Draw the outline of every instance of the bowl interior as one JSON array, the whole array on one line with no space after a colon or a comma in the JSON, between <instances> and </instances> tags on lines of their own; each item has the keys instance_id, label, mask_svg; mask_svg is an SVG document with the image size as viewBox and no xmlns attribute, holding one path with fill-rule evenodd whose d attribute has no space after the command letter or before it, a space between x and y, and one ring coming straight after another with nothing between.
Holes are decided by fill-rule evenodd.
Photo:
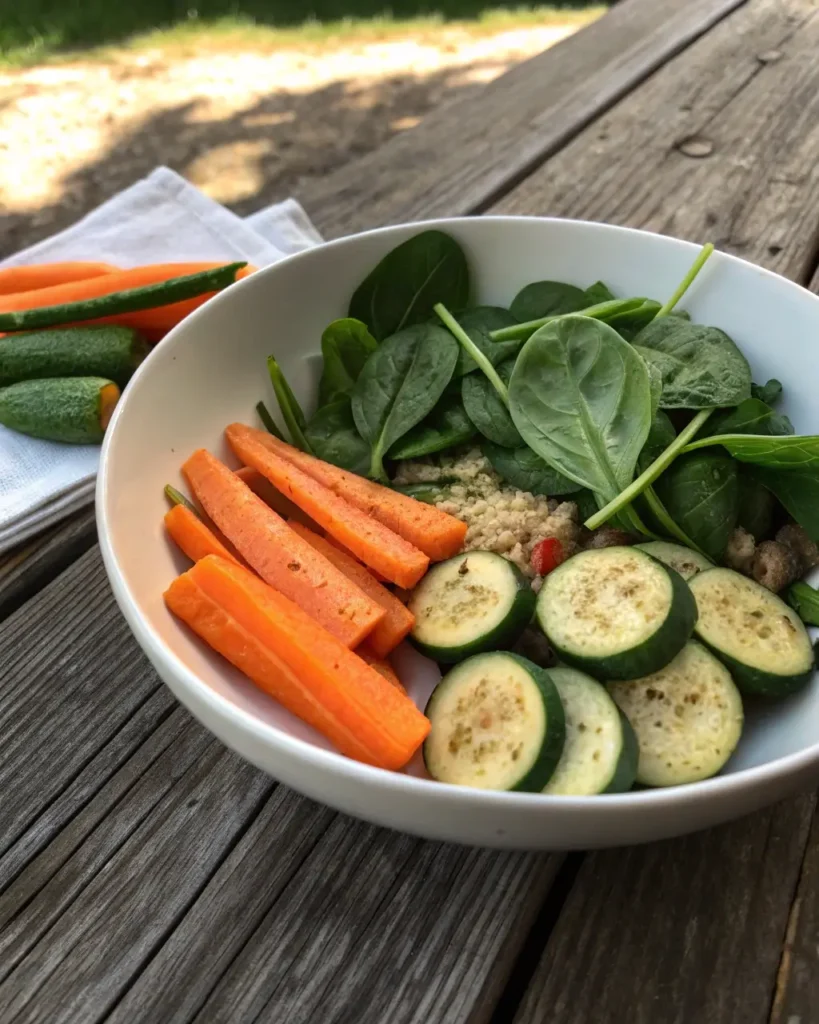
<instances>
[{"instance_id":1,"label":"bowl interior","mask_svg":"<svg viewBox=\"0 0 819 1024\"><path fill-rule=\"evenodd\" d=\"M178 467L195 448L205 447L235 466L222 437L223 427L235 419L256 425L255 403L261 398L274 408L264 360L274 352L307 414L312 411L319 369L318 355L322 330L333 318L346 315L348 300L356 285L387 251L421 229L415 224L360 235L299 254L236 285L181 324L140 368L118 409L104 448L99 521L132 611L149 633L215 693L272 729L328 749L328 744L203 646L168 613L162 599L163 590L188 564L163 535L162 518L167 508L162 489L167 482L184 487ZM537 279L558 279L586 286L601 278L618 295L645 295L662 300L673 291L698 250L691 244L627 229L576 222L514 218L483 218L437 222L465 247L473 273L475 301L507 306L520 286ZM776 377L784 382L784 408L800 433L819 433L819 410L815 399L819 365L807 352L819 332L819 300L793 284L732 257L716 254L683 302L695 320L723 328L736 340L750 361L757 382ZM725 772L736 772L807 749L819 743L819 689L815 682L785 702L749 707L745 736ZM438 677L437 669L407 647L399 652L398 668L413 698L422 708Z\"/></svg>"}]
</instances>

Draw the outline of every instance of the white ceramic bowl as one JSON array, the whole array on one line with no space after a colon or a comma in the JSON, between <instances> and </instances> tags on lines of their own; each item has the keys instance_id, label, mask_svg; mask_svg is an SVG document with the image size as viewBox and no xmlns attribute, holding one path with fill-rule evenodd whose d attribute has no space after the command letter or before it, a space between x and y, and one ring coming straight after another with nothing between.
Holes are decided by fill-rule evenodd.
<instances>
[{"instance_id":1,"label":"white ceramic bowl","mask_svg":"<svg viewBox=\"0 0 819 1024\"><path fill-rule=\"evenodd\" d=\"M177 327L138 370L117 410L105 440L97 491L97 513L103 558L118 602L141 647L178 699L215 735L254 764L305 795L369 821L427 837L478 845L520 848L563 849L621 845L682 834L745 814L819 779L819 686L814 682L790 700L750 711L741 745L721 777L683 787L585 799L490 792L430 782L416 763L407 774L389 773L344 758L204 646L172 617L163 604L162 591L187 564L163 537L164 483L180 483L179 465L200 445L229 459L221 430L233 420L255 423L254 403L270 397L264 357L274 351L300 400L313 409L320 335L329 320L345 314L353 288L388 250L423 228L413 224L363 233L294 256L235 285ZM535 279L559 279L586 286L601 278L619 295L647 294L662 300L671 293L699 250L692 244L638 231L589 223L544 219L491 217L433 222L457 238L469 256L477 301L506 306L521 286ZM778 376L785 385L785 408L800 432L819 432L819 363L810 349L819 335L819 299L799 286L734 257L715 254L683 303L695 320L723 328L735 338L751 361L756 381ZM412 697L423 707L438 671L406 648L399 666Z\"/></svg>"}]
</instances>

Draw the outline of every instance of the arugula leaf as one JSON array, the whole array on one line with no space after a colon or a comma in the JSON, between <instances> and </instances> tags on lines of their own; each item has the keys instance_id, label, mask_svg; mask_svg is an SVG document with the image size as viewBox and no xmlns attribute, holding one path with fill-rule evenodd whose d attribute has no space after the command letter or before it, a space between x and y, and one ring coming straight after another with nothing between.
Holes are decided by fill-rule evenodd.
<instances>
[{"instance_id":1,"label":"arugula leaf","mask_svg":"<svg viewBox=\"0 0 819 1024\"><path fill-rule=\"evenodd\" d=\"M585 293L587 305L592 305L615 300L615 296L605 283L601 281L598 281L586 289Z\"/></svg>"},{"instance_id":2,"label":"arugula leaf","mask_svg":"<svg viewBox=\"0 0 819 1024\"><path fill-rule=\"evenodd\" d=\"M721 445L739 461L773 469L807 469L815 472L819 471L819 436L813 435L760 435L733 433L705 437L686 445L685 452L717 445Z\"/></svg>"},{"instance_id":3,"label":"arugula leaf","mask_svg":"<svg viewBox=\"0 0 819 1024\"><path fill-rule=\"evenodd\" d=\"M751 375L748 362L728 335L716 328L693 324L675 316L666 316L653 321L634 338L634 346L643 358L655 364L662 374L663 388L660 404L662 408L696 409L737 405L750 397Z\"/></svg>"},{"instance_id":4,"label":"arugula leaf","mask_svg":"<svg viewBox=\"0 0 819 1024\"><path fill-rule=\"evenodd\" d=\"M819 626L819 591L804 582L795 582L787 591L786 598L791 607L796 611L802 621L808 625Z\"/></svg>"},{"instance_id":5,"label":"arugula leaf","mask_svg":"<svg viewBox=\"0 0 819 1024\"><path fill-rule=\"evenodd\" d=\"M656 492L668 513L697 547L715 562L722 557L731 534L736 525L739 512L739 490L738 469L733 459L721 453L703 452L678 458L656 482Z\"/></svg>"},{"instance_id":6,"label":"arugula leaf","mask_svg":"<svg viewBox=\"0 0 819 1024\"><path fill-rule=\"evenodd\" d=\"M302 409L284 376L274 356L270 355L267 360L268 370L274 392L293 445L308 453L313 452L304 435L306 420Z\"/></svg>"},{"instance_id":7,"label":"arugula leaf","mask_svg":"<svg viewBox=\"0 0 819 1024\"><path fill-rule=\"evenodd\" d=\"M377 347L376 341L362 322L352 318L342 318L331 322L322 334L321 345L323 360L323 370L319 385L319 404L324 405L351 394L355 383L368 357Z\"/></svg>"},{"instance_id":8,"label":"arugula leaf","mask_svg":"<svg viewBox=\"0 0 819 1024\"><path fill-rule=\"evenodd\" d=\"M508 448L519 448L524 445L524 441L514 423L508 407L503 401L493 384L484 373L467 375L462 379L461 396L466 414L478 432L490 441ZM497 373L503 383L508 384L515 362L514 358L501 363L497 368Z\"/></svg>"},{"instance_id":9,"label":"arugula leaf","mask_svg":"<svg viewBox=\"0 0 819 1024\"><path fill-rule=\"evenodd\" d=\"M375 338L380 341L411 325L422 323L430 318L436 303L443 302L453 308L463 308L468 302L470 285L468 264L464 252L455 240L441 231L429 230L414 236L388 253L355 291L350 302L349 316L365 323Z\"/></svg>"},{"instance_id":10,"label":"arugula leaf","mask_svg":"<svg viewBox=\"0 0 819 1024\"><path fill-rule=\"evenodd\" d=\"M388 338L371 354L357 380L352 394L352 411L357 431L369 443L371 450L370 476L382 480L386 479L383 463L385 455L395 443L432 411L450 381L457 362L459 347L454 337L445 329L433 324L423 323L405 329Z\"/></svg>"},{"instance_id":11,"label":"arugula leaf","mask_svg":"<svg viewBox=\"0 0 819 1024\"><path fill-rule=\"evenodd\" d=\"M466 413L459 393L449 394L445 393L435 407L425 419L407 432L389 451L389 458L395 460L415 459L460 445L471 439L475 433L475 428Z\"/></svg>"},{"instance_id":12,"label":"arugula leaf","mask_svg":"<svg viewBox=\"0 0 819 1024\"><path fill-rule=\"evenodd\" d=\"M359 475L367 475L370 462L370 447L357 432L353 418L350 397L344 397L320 408L307 424L304 433L312 451L320 459Z\"/></svg>"},{"instance_id":13,"label":"arugula leaf","mask_svg":"<svg viewBox=\"0 0 819 1024\"><path fill-rule=\"evenodd\" d=\"M583 316L569 315L549 323L530 338L519 355L508 385L511 416L524 441L553 468L610 502L631 482L639 454L648 436L651 424L651 387L646 365L634 350L607 324Z\"/></svg>"},{"instance_id":14,"label":"arugula leaf","mask_svg":"<svg viewBox=\"0 0 819 1024\"><path fill-rule=\"evenodd\" d=\"M486 356L493 366L517 354L523 343L522 339L496 342L491 339L491 332L514 325L518 323L508 310L501 307L482 306L466 310L456 316L456 320L475 344ZM477 364L467 350L461 347L455 376L461 376L477 369Z\"/></svg>"},{"instance_id":15,"label":"arugula leaf","mask_svg":"<svg viewBox=\"0 0 819 1024\"><path fill-rule=\"evenodd\" d=\"M570 284L552 281L539 281L528 284L517 293L510 306L510 312L518 322L525 322L548 316L562 315L579 311L588 306L589 302L583 289Z\"/></svg>"},{"instance_id":16,"label":"arugula leaf","mask_svg":"<svg viewBox=\"0 0 819 1024\"><path fill-rule=\"evenodd\" d=\"M708 435L727 434L746 434L781 436L794 434L794 428L788 417L777 412L764 402L756 398L752 397L742 402L735 408L715 416L709 424Z\"/></svg>"},{"instance_id":17,"label":"arugula leaf","mask_svg":"<svg viewBox=\"0 0 819 1024\"><path fill-rule=\"evenodd\" d=\"M806 467L781 469L760 466L754 470L754 477L765 487L771 491L792 517L806 532L814 542L819 543L819 473L816 466L807 465Z\"/></svg>"},{"instance_id":18,"label":"arugula leaf","mask_svg":"<svg viewBox=\"0 0 819 1024\"><path fill-rule=\"evenodd\" d=\"M765 385L751 384L752 397L756 398L772 406L776 404L781 398L783 389L781 382L776 379L769 379Z\"/></svg>"},{"instance_id":19,"label":"arugula leaf","mask_svg":"<svg viewBox=\"0 0 819 1024\"><path fill-rule=\"evenodd\" d=\"M535 495L558 496L579 492L582 488L574 481L570 480L546 463L528 447L513 449L501 446L487 440L481 444L481 452L504 482L519 490L525 491Z\"/></svg>"}]
</instances>

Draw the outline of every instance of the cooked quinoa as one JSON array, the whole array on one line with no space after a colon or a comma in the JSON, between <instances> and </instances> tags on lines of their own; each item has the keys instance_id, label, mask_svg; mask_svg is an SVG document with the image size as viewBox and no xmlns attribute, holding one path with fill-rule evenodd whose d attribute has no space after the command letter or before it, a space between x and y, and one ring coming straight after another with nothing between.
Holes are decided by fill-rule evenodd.
<instances>
[{"instance_id":1,"label":"cooked quinoa","mask_svg":"<svg viewBox=\"0 0 819 1024\"><path fill-rule=\"evenodd\" d=\"M442 482L441 499L435 502L437 508L464 521L468 527L464 550L488 550L501 554L520 567L526 575L532 578L531 555L534 544L545 538L558 538L567 557L577 550L581 529L575 502L547 498L505 486L478 448L473 448L460 455L401 462L394 482L400 484Z\"/></svg>"}]
</instances>

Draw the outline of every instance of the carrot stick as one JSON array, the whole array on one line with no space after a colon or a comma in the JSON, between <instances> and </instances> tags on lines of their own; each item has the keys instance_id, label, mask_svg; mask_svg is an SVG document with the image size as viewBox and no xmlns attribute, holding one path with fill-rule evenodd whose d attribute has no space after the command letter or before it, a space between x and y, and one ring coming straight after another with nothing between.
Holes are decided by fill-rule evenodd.
<instances>
[{"instance_id":1,"label":"carrot stick","mask_svg":"<svg viewBox=\"0 0 819 1024\"><path fill-rule=\"evenodd\" d=\"M200 449L191 456L182 468L195 495L209 516L246 561L265 581L291 599L349 647L355 647L372 631L385 615L384 611L325 558L294 532L285 521L256 496L236 474L205 450Z\"/></svg>"},{"instance_id":2,"label":"carrot stick","mask_svg":"<svg viewBox=\"0 0 819 1024\"><path fill-rule=\"evenodd\" d=\"M0 270L0 295L20 293L87 279L115 272L119 269L110 264L95 262L58 262L54 263L9 267Z\"/></svg>"},{"instance_id":3,"label":"carrot stick","mask_svg":"<svg viewBox=\"0 0 819 1024\"><path fill-rule=\"evenodd\" d=\"M425 553L434 561L444 560L458 553L463 545L467 529L466 524L454 517L408 496L322 461L260 431L252 431L255 438L272 452L289 461L344 499L370 515Z\"/></svg>"},{"instance_id":4,"label":"carrot stick","mask_svg":"<svg viewBox=\"0 0 819 1024\"><path fill-rule=\"evenodd\" d=\"M170 536L177 545L192 561L196 562L210 554L218 555L236 564L240 564L218 537L200 518L184 505L178 504L168 511L163 520Z\"/></svg>"},{"instance_id":5,"label":"carrot stick","mask_svg":"<svg viewBox=\"0 0 819 1024\"><path fill-rule=\"evenodd\" d=\"M336 549L349 557L354 558L359 564L364 565L349 550L332 537L325 535L324 538L329 544L333 545ZM388 583L389 581L380 573L371 567L366 567L371 576L380 583Z\"/></svg>"},{"instance_id":6,"label":"carrot stick","mask_svg":"<svg viewBox=\"0 0 819 1024\"><path fill-rule=\"evenodd\" d=\"M281 493L276 487L256 470L248 465L236 470L236 474L261 499L283 518L301 523L314 531L318 531L320 527L295 504Z\"/></svg>"},{"instance_id":7,"label":"carrot stick","mask_svg":"<svg viewBox=\"0 0 819 1024\"><path fill-rule=\"evenodd\" d=\"M403 694L406 694L406 690L389 661L385 658L379 658L371 651L367 649L367 642L357 649L356 653L374 669L378 672Z\"/></svg>"},{"instance_id":8,"label":"carrot stick","mask_svg":"<svg viewBox=\"0 0 819 1024\"><path fill-rule=\"evenodd\" d=\"M378 672L311 619L301 608L240 567L214 556L208 556L172 583L164 595L169 608L210 645L289 710L319 730L346 755L393 771L405 766L429 732L429 722L414 705Z\"/></svg>"},{"instance_id":9,"label":"carrot stick","mask_svg":"<svg viewBox=\"0 0 819 1024\"><path fill-rule=\"evenodd\" d=\"M367 565L373 567L389 580L405 588L414 587L426 571L430 561L424 553L360 509L349 503L286 459L282 458L257 440L263 433L234 423L225 430L228 441L240 459L260 472L325 530Z\"/></svg>"},{"instance_id":10,"label":"carrot stick","mask_svg":"<svg viewBox=\"0 0 819 1024\"><path fill-rule=\"evenodd\" d=\"M296 522L290 522L291 528L322 554L386 611L385 618L375 627L366 642L378 658L384 658L407 636L414 624L414 615L388 590L376 581L364 565L313 531Z\"/></svg>"}]
</instances>

